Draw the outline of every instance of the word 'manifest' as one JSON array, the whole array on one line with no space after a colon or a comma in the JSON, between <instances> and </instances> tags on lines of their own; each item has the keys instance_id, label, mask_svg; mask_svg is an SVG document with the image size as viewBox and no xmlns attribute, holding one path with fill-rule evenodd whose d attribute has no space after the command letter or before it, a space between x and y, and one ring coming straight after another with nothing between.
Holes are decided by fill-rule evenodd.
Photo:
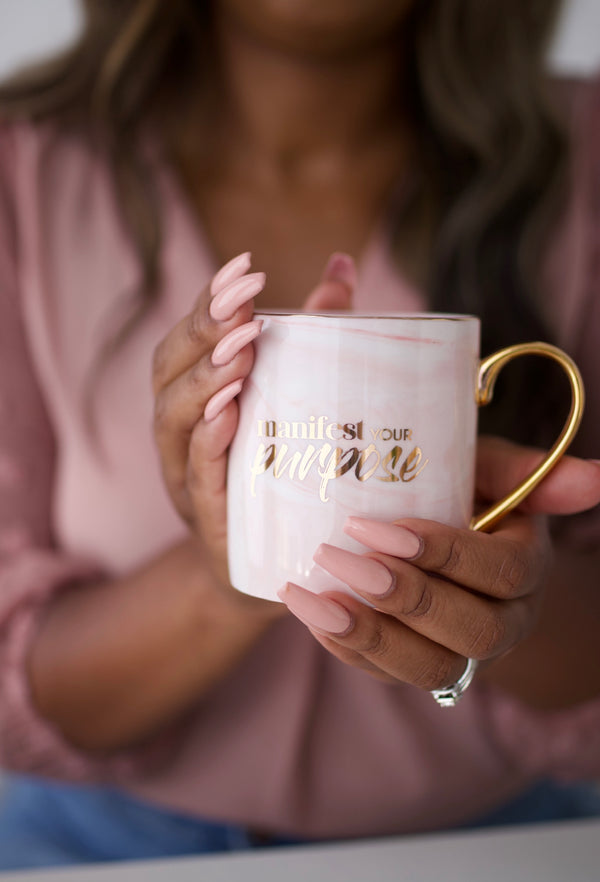
<instances>
[{"instance_id":1,"label":"word 'manifest'","mask_svg":"<svg viewBox=\"0 0 600 882\"><path fill-rule=\"evenodd\" d=\"M407 452L398 444L383 452L375 444L379 441L412 441L412 429L391 427L366 428L364 421L342 423L322 415L309 417L304 421L257 420L257 436L265 440L258 443L251 467L251 494L256 497L256 483L258 476L270 473L276 480L287 476L289 480L304 481L315 470L320 479L319 496L322 502L329 502L328 487L330 481L349 475L362 482L372 479L388 483L413 481L423 470L430 460L424 459L421 448L415 445ZM329 441L366 441L368 446L335 446ZM309 443L291 451L289 441L323 441L320 445ZM267 443L270 438L278 440Z\"/></svg>"},{"instance_id":2,"label":"word 'manifest'","mask_svg":"<svg viewBox=\"0 0 600 882\"><path fill-rule=\"evenodd\" d=\"M364 440L364 420L354 423L341 423L333 421L329 421L327 416L322 415L318 417L310 416L307 421L295 421L257 420L257 436L262 437L272 437L292 439L313 440L323 440L327 438L331 440ZM369 430L374 440L381 436L381 440L410 440L412 436L412 429L382 428Z\"/></svg>"}]
</instances>

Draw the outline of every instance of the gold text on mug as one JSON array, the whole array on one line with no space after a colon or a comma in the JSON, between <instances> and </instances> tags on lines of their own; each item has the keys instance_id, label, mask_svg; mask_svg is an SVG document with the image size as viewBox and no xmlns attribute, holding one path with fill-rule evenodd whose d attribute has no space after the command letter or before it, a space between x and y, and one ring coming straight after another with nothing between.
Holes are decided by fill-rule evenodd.
<instances>
[{"instance_id":1,"label":"gold text on mug","mask_svg":"<svg viewBox=\"0 0 600 882\"><path fill-rule=\"evenodd\" d=\"M315 470L320 478L319 495L321 502L329 502L327 492L329 482L347 475L363 482L372 478L387 483L410 482L420 475L428 463L428 458L423 461L423 452L417 445L405 455L402 447L395 445L383 455L373 443L362 449L351 447L345 450L325 442L320 448L310 443L302 450L290 451L289 444L259 443L250 470L250 489L252 497L256 497L256 478L269 472L276 481L286 476L289 480L303 482Z\"/></svg>"}]
</instances>

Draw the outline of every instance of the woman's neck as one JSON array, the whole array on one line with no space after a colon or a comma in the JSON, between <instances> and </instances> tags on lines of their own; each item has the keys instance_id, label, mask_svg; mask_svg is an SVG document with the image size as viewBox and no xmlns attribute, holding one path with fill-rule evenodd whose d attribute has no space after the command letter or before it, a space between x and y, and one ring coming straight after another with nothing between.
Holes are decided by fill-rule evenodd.
<instances>
[{"instance_id":1,"label":"woman's neck","mask_svg":"<svg viewBox=\"0 0 600 882\"><path fill-rule=\"evenodd\" d=\"M400 95L400 67L397 44L378 45L343 54L336 53L330 58L287 51L259 39L223 17L216 21L220 74L221 108L217 117L226 144L236 152L235 160L259 172L262 168L283 177L300 178L324 164L345 165L378 143L398 136Z\"/></svg>"}]
</instances>

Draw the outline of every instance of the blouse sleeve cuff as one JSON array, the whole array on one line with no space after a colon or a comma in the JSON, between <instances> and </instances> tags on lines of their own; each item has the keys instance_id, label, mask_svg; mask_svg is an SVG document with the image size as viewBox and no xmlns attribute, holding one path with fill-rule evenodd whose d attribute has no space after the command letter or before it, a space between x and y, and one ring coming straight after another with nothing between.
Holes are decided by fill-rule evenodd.
<instances>
[{"instance_id":1,"label":"blouse sleeve cuff","mask_svg":"<svg viewBox=\"0 0 600 882\"><path fill-rule=\"evenodd\" d=\"M27 675L28 654L49 599L75 582L103 578L97 568L88 562L62 557L51 552L32 550L9 568L4 564L0 578L4 588L0 613L0 763L5 769L80 782L121 780L135 778L143 771L161 764L170 754L179 733L175 729L154 739L146 745L103 758L83 751L69 744L57 728L39 714L32 701ZM25 599L10 601L10 596L20 593L16 590L18 584L30 586Z\"/></svg>"}]
</instances>

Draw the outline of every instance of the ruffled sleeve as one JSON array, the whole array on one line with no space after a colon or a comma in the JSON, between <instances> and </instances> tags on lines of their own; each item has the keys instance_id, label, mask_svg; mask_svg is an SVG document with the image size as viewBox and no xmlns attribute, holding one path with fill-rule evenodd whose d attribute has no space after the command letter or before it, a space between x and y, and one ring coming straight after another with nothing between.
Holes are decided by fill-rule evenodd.
<instances>
[{"instance_id":1,"label":"ruffled sleeve","mask_svg":"<svg viewBox=\"0 0 600 882\"><path fill-rule=\"evenodd\" d=\"M89 756L70 746L57 730L38 714L32 702L27 675L28 653L41 617L49 601L57 592L84 580L97 579L102 575L94 562L70 557L53 547L51 524L53 474L55 455L52 431L32 365L20 310L18 264L19 238L15 210L9 191L16 156L11 130L0 129L0 765L5 768L79 780L104 778L134 772L147 762L152 762L157 752L157 743L141 751L104 760Z\"/></svg>"}]
</instances>

